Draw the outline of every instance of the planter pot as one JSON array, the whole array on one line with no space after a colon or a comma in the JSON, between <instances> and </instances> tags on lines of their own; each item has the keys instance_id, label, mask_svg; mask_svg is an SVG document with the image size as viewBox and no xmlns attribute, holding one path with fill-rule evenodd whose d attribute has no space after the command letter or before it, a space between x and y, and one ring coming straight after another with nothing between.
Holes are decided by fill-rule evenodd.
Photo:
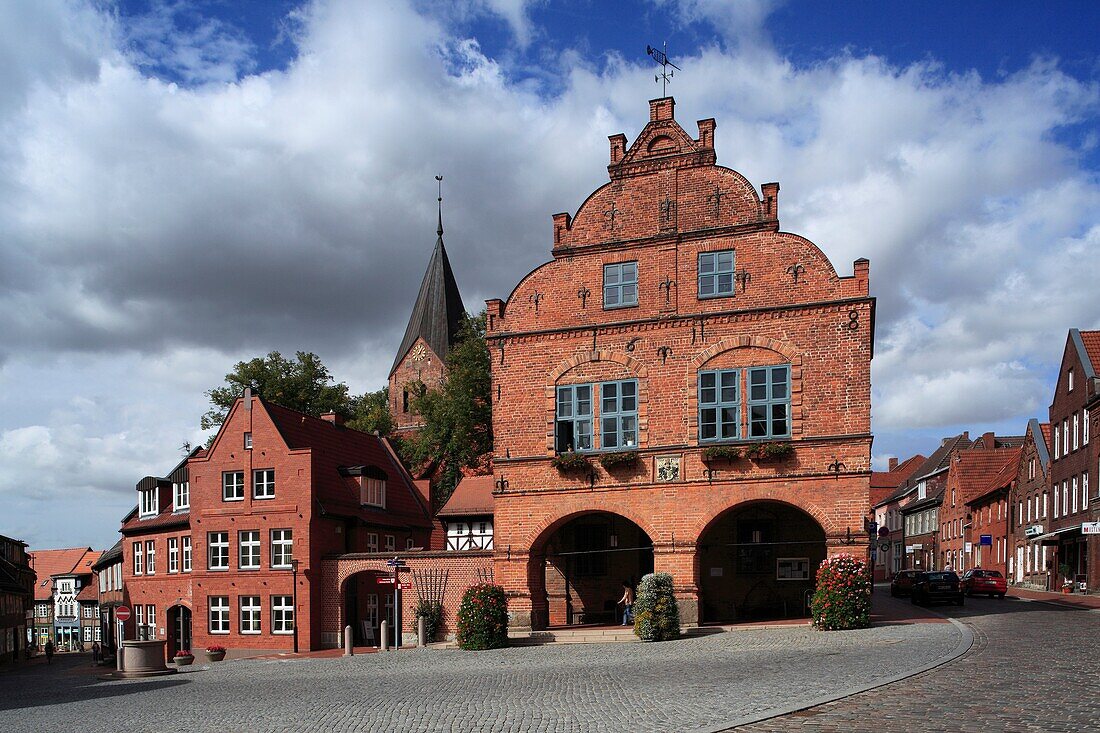
<instances>
[{"instance_id":1,"label":"planter pot","mask_svg":"<svg viewBox=\"0 0 1100 733\"><path fill-rule=\"evenodd\" d=\"M187 666L193 664L194 660L193 654L188 656L177 656L173 658L177 666Z\"/></svg>"},{"instance_id":2,"label":"planter pot","mask_svg":"<svg viewBox=\"0 0 1100 733\"><path fill-rule=\"evenodd\" d=\"M1066 585L1061 588L1061 592L1064 594L1068 594L1072 593L1072 586L1071 586Z\"/></svg>"},{"instance_id":3,"label":"planter pot","mask_svg":"<svg viewBox=\"0 0 1100 733\"><path fill-rule=\"evenodd\" d=\"M215 652L211 652L207 651L209 652L205 652L207 659L211 662L219 662L223 660L226 654L226 651Z\"/></svg>"}]
</instances>

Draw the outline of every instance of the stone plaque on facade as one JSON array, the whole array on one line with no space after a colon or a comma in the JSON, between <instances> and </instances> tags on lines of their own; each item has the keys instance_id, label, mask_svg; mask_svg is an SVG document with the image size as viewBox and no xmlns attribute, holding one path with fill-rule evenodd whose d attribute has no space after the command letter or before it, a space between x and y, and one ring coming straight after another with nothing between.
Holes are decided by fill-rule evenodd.
<instances>
[{"instance_id":1,"label":"stone plaque on facade","mask_svg":"<svg viewBox=\"0 0 1100 733\"><path fill-rule=\"evenodd\" d=\"M680 478L680 456L660 456L656 458L656 480L660 482L667 482L678 481Z\"/></svg>"}]
</instances>

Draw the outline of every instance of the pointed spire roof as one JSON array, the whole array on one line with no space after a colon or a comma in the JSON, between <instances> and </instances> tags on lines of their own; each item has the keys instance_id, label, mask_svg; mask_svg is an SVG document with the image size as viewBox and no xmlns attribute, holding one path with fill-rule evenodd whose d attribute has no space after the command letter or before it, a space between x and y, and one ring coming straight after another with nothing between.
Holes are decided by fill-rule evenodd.
<instances>
[{"instance_id":1,"label":"pointed spire roof","mask_svg":"<svg viewBox=\"0 0 1100 733\"><path fill-rule=\"evenodd\" d=\"M423 338L428 345L436 354L445 359L457 335L465 310L444 245L440 195L436 243L413 308L410 320L390 371L391 376L419 338Z\"/></svg>"}]
</instances>

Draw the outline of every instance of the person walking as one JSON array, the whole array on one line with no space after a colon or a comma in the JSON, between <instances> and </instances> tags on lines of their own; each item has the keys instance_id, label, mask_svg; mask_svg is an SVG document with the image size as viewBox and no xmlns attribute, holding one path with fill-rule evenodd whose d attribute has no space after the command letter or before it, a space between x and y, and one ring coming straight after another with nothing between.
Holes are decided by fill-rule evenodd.
<instances>
[{"instance_id":1,"label":"person walking","mask_svg":"<svg viewBox=\"0 0 1100 733\"><path fill-rule=\"evenodd\" d=\"M624 591L619 603L623 605L622 626L630 626L633 622L633 617L632 608L635 600L634 591L630 581L624 581L623 586Z\"/></svg>"},{"instance_id":2,"label":"person walking","mask_svg":"<svg viewBox=\"0 0 1100 733\"><path fill-rule=\"evenodd\" d=\"M52 664L52 658L54 654L54 646L52 640L47 640L46 644L44 649L48 664Z\"/></svg>"},{"instance_id":3,"label":"person walking","mask_svg":"<svg viewBox=\"0 0 1100 733\"><path fill-rule=\"evenodd\" d=\"M91 649L93 662L93 665L98 665L101 660L101 648L99 642L94 642Z\"/></svg>"}]
</instances>

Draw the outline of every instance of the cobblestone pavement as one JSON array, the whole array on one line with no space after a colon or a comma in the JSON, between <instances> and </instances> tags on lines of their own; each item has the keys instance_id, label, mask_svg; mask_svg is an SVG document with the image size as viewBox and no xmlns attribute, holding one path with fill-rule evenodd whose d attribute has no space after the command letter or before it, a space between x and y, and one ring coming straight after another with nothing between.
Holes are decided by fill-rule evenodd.
<instances>
[{"instance_id":1,"label":"cobblestone pavement","mask_svg":"<svg viewBox=\"0 0 1100 733\"><path fill-rule=\"evenodd\" d=\"M906 733L973 731L1020 733L1100 730L1100 612L1011 599L1003 601L973 598L963 608L945 607L939 610L967 624L975 633L975 643L969 652L953 662L900 682L785 716L733 729L740 733L781 733L819 731L852 733L902 731Z\"/></svg>"},{"instance_id":2,"label":"cobblestone pavement","mask_svg":"<svg viewBox=\"0 0 1100 733\"><path fill-rule=\"evenodd\" d=\"M912 669L950 652L960 642L960 632L949 623L912 623L902 620L856 632L820 633L805 626L737 631L659 644L615 644L527 647L476 653L438 650L417 650L334 659L256 660L225 662L166 678L103 682L88 673L88 658L56 658L50 669L36 661L22 670L0 672L0 732L74 730L88 731L463 731L687 731L713 729L751 714L791 703L793 695L810 698L838 692L856 682Z\"/></svg>"}]
</instances>

